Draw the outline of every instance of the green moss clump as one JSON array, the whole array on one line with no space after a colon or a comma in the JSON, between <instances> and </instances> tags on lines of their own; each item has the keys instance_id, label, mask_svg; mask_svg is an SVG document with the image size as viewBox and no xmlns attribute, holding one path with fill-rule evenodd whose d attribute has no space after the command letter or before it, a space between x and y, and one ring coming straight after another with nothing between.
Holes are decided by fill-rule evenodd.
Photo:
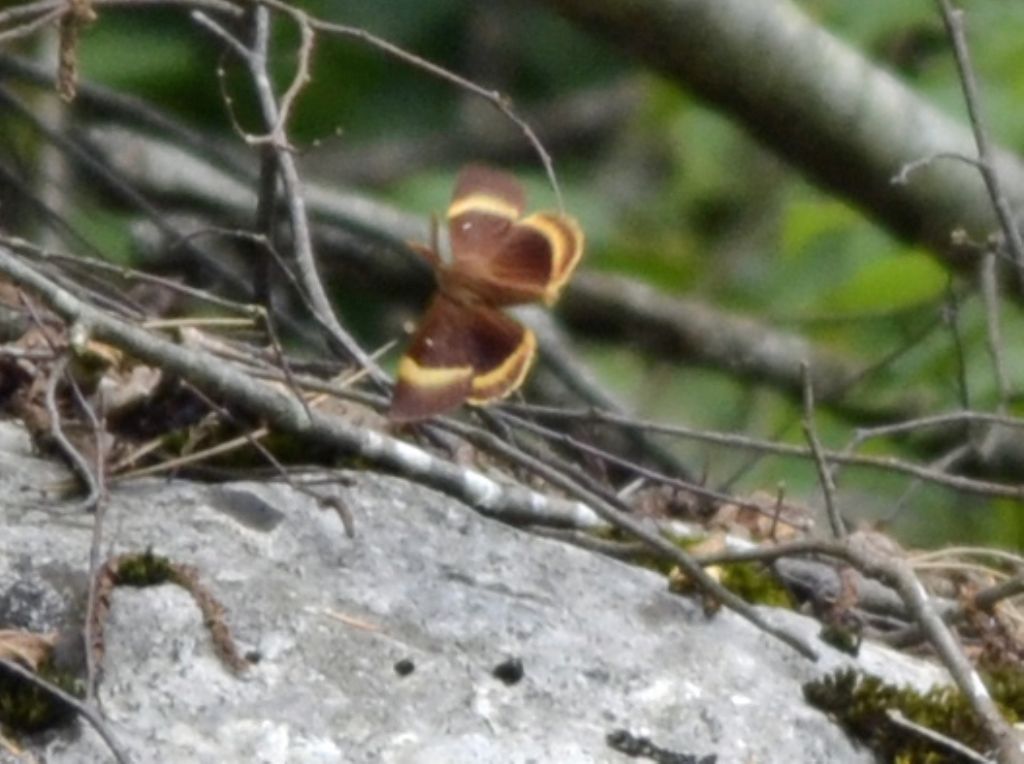
<instances>
[{"instance_id":1,"label":"green moss clump","mask_svg":"<svg viewBox=\"0 0 1024 764\"><path fill-rule=\"evenodd\" d=\"M790 609L794 609L794 603L788 591L779 581L772 571L757 562L734 563L724 566L720 582L728 589L750 603Z\"/></svg>"},{"instance_id":2,"label":"green moss clump","mask_svg":"<svg viewBox=\"0 0 1024 764\"><path fill-rule=\"evenodd\" d=\"M859 629L838 623L823 624L819 634L819 638L836 649L853 656L857 656L862 642L862 635Z\"/></svg>"},{"instance_id":3,"label":"green moss clump","mask_svg":"<svg viewBox=\"0 0 1024 764\"><path fill-rule=\"evenodd\" d=\"M996 665L990 662L982 661L979 667L979 672L994 698L1011 720L1016 721L1024 719L1024 668L1017 664L1011 663Z\"/></svg>"},{"instance_id":4,"label":"green moss clump","mask_svg":"<svg viewBox=\"0 0 1024 764\"><path fill-rule=\"evenodd\" d=\"M71 720L75 713L73 709L32 682L0 666L0 728L15 734L30 734L64 724ZM73 674L56 669L48 662L39 667L38 674L68 693L79 697L83 696L81 684Z\"/></svg>"},{"instance_id":5,"label":"green moss clump","mask_svg":"<svg viewBox=\"0 0 1024 764\"><path fill-rule=\"evenodd\" d=\"M856 739L870 747L882 760L910 764L957 764L971 761L893 723L887 714L888 710L898 710L909 720L954 739L979 752L988 748L984 731L965 697L953 686L936 687L922 693L909 687L898 687L887 683L876 677L847 668L805 684L803 690L808 702L831 715ZM1016 715L1010 712L1011 722Z\"/></svg>"},{"instance_id":6,"label":"green moss clump","mask_svg":"<svg viewBox=\"0 0 1024 764\"><path fill-rule=\"evenodd\" d=\"M789 592L770 569L758 562L739 562L706 568L709 574L716 577L724 587L752 604L794 609L795 604ZM696 589L674 562L662 554L641 552L629 556L628 561L635 565L656 571L668 577L670 591L683 594L693 593ZM707 542L705 537L669 538L673 543L684 551L691 552ZM613 528L594 533L596 538L611 541L629 541L630 537L618 529Z\"/></svg>"},{"instance_id":7,"label":"green moss clump","mask_svg":"<svg viewBox=\"0 0 1024 764\"><path fill-rule=\"evenodd\" d=\"M154 554L150 548L145 553L126 557L120 560L116 574L116 585L140 587L155 586L165 583L177 581L177 572L169 559Z\"/></svg>"}]
</instances>

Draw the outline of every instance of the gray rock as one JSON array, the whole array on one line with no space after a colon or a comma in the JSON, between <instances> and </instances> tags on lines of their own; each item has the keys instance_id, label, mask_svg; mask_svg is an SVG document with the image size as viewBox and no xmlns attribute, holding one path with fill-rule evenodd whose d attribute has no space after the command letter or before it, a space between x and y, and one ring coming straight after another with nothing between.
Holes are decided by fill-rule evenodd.
<instances>
[{"instance_id":1,"label":"gray rock","mask_svg":"<svg viewBox=\"0 0 1024 764\"><path fill-rule=\"evenodd\" d=\"M353 485L331 487L355 516L357 537L349 539L337 515L284 485L236 484L231 489L256 495L259 523L224 499L221 488L179 481L150 480L114 489L107 513L104 554L153 551L198 568L204 583L223 604L240 650L261 656L242 676L233 675L218 659L198 608L188 593L174 585L115 590L106 630L106 651L99 694L110 728L136 762L399 763L406 764L630 762L606 746L606 734L624 728L646 736L663 749L717 757L719 762L867 762L873 759L801 698L801 683L850 660L821 644L822 659L814 665L727 611L707 619L696 602L668 593L660 576L498 524L435 492L398 479L353 472ZM59 627L82 617L92 518L70 512L46 497L44 487L66 474L54 464L30 456L24 436L9 424L0 426L0 626ZM33 752L47 763L74 764L109 760L110 754L90 727L79 723L74 730L34 740ZM942 677L937 669L873 645L865 645L859 664L892 680L928 684ZM523 662L522 681L506 685L491 672L510 656ZM818 624L792 613L777 611L769 615L812 639ZM413 671L401 677L394 665L411 660Z\"/></svg>"}]
</instances>

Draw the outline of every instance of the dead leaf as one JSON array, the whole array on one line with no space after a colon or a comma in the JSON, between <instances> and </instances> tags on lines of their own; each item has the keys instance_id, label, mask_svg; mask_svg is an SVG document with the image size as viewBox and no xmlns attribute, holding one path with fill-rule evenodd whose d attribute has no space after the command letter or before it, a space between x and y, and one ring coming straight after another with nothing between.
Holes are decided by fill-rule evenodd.
<instances>
[{"instance_id":1,"label":"dead leaf","mask_svg":"<svg viewBox=\"0 0 1024 764\"><path fill-rule=\"evenodd\" d=\"M0 630L0 658L17 662L27 668L36 671L49 657L56 642L57 634L52 632L44 634L20 630Z\"/></svg>"}]
</instances>

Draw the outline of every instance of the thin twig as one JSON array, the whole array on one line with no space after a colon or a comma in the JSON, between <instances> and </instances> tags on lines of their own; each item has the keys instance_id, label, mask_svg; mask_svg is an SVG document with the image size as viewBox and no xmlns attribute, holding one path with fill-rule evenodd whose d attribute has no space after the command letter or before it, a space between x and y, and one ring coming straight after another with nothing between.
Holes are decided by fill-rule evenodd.
<instances>
[{"instance_id":1,"label":"thin twig","mask_svg":"<svg viewBox=\"0 0 1024 764\"><path fill-rule=\"evenodd\" d=\"M93 648L95 617L98 599L97 584L97 574L101 564L101 549L107 504L105 497L104 428L101 420L88 402L73 378L68 378L78 406L84 413L89 422L93 432L96 452L95 479L97 494L92 504L93 518L92 536L90 543L88 588L86 614L83 631L86 667L86 696L88 701L95 702L96 686L98 679L98 668Z\"/></svg>"},{"instance_id":2,"label":"thin twig","mask_svg":"<svg viewBox=\"0 0 1024 764\"><path fill-rule=\"evenodd\" d=\"M700 589L763 631L778 639L812 661L818 659L817 651L800 637L772 624L753 607L709 575L691 555L642 521L621 511L587 488L545 463L527 456L492 434L454 422L448 422L447 426L469 441L524 465L551 484L584 502L609 523L644 543L650 548L678 566L693 580Z\"/></svg>"},{"instance_id":3,"label":"thin twig","mask_svg":"<svg viewBox=\"0 0 1024 764\"><path fill-rule=\"evenodd\" d=\"M261 4L291 16L300 26L307 25L318 31L357 39L379 50L387 55L431 74L487 101L518 127L537 153L543 165L560 211L565 210L563 198L550 155L530 125L516 113L508 97L495 90L491 90L368 32L360 28L329 22L310 16L280 0L258 0Z\"/></svg>"},{"instance_id":4,"label":"thin twig","mask_svg":"<svg viewBox=\"0 0 1024 764\"><path fill-rule=\"evenodd\" d=\"M805 362L801 367L802 376L804 381L804 394L803 399L804 413L802 428L811 450L817 470L820 484L823 492L827 515L834 537L841 539L846 535L845 525L838 511L835 499L836 489L832 473L824 455L824 450L818 437L814 422L815 415L813 385L808 366Z\"/></svg>"},{"instance_id":5,"label":"thin twig","mask_svg":"<svg viewBox=\"0 0 1024 764\"><path fill-rule=\"evenodd\" d=\"M279 366L283 373L286 384L306 410L307 415L311 416L306 399L300 392L290 363L283 349L270 314L267 310L262 310L261 315L263 323ZM370 374L370 368L364 366L363 371Z\"/></svg>"},{"instance_id":6,"label":"thin twig","mask_svg":"<svg viewBox=\"0 0 1024 764\"><path fill-rule=\"evenodd\" d=\"M1006 197L1000 186L993 149L989 138L978 87L964 30L964 15L962 10L954 9L950 0L937 0L947 32L952 43L966 105L978 153L979 169L1000 222L1001 229L1009 248L1016 266L1019 282L1024 289L1024 241Z\"/></svg>"},{"instance_id":7,"label":"thin twig","mask_svg":"<svg viewBox=\"0 0 1024 764\"><path fill-rule=\"evenodd\" d=\"M553 528L541 526L533 526L529 528L530 533L541 537L553 539L576 546L580 548L616 559L628 562L634 562L648 552L648 547L645 543L635 541L631 542L617 541L601 538L589 533L585 533L571 529Z\"/></svg>"},{"instance_id":8,"label":"thin twig","mask_svg":"<svg viewBox=\"0 0 1024 764\"><path fill-rule=\"evenodd\" d=\"M285 130L298 96L311 80L310 67L315 39L312 27L306 15L295 17L300 31L300 44L297 54L297 66L291 82L280 100L278 119L270 128L268 135L271 143L281 141L284 146L287 140ZM269 15L266 15L266 37L254 46L255 51L262 49L265 69L269 35ZM260 14L258 9L256 19L256 26L258 30L261 23L259 19ZM257 31L257 40L261 33Z\"/></svg>"},{"instance_id":9,"label":"thin twig","mask_svg":"<svg viewBox=\"0 0 1024 764\"><path fill-rule=\"evenodd\" d=\"M653 432L736 448L758 451L785 457L806 459L814 457L810 447L763 440L743 435L704 430L685 426L632 418L594 409L564 409L544 406L509 404L507 410L537 415L553 421L580 420L624 428L643 429ZM944 473L925 466L894 457L852 454L824 449L822 455L828 463L883 470L919 477L928 482L967 493L1020 500L1024 499L1024 485L993 482Z\"/></svg>"},{"instance_id":10,"label":"thin twig","mask_svg":"<svg viewBox=\"0 0 1024 764\"><path fill-rule=\"evenodd\" d=\"M131 759L108 728L96 710L32 671L11 660L0 658L0 665L5 670L15 674L38 687L71 708L88 722L99 735L110 750L116 761L120 764L131 764Z\"/></svg>"},{"instance_id":11,"label":"thin twig","mask_svg":"<svg viewBox=\"0 0 1024 764\"><path fill-rule=\"evenodd\" d=\"M897 709L887 709L886 714L891 722L902 728L920 736L960 757L979 764L997 764L993 760L983 756L973 749L952 738L910 720Z\"/></svg>"},{"instance_id":12,"label":"thin twig","mask_svg":"<svg viewBox=\"0 0 1024 764\"><path fill-rule=\"evenodd\" d=\"M971 393L967 371L967 356L961 321L961 298L953 287L953 277L949 276L946 291L946 298L943 305L942 314L943 324L949 329L949 333L952 339L957 374L956 379L957 387L961 408L966 411L971 410Z\"/></svg>"},{"instance_id":13,"label":"thin twig","mask_svg":"<svg viewBox=\"0 0 1024 764\"><path fill-rule=\"evenodd\" d=\"M56 361L48 379L45 394L45 403L50 422L50 433L61 451L70 462L75 473L87 488L87 496L77 505L78 509L90 510L94 508L100 496L100 488L92 469L84 457L65 435L61 422L61 417L56 398L56 389L59 382L64 378L70 358L66 353Z\"/></svg>"},{"instance_id":14,"label":"thin twig","mask_svg":"<svg viewBox=\"0 0 1024 764\"><path fill-rule=\"evenodd\" d=\"M1024 429L1024 419L1006 415L969 411L956 411L947 413L932 415L887 425L857 429L851 445L846 451L854 451L867 440L882 437L889 437L917 430L959 424L994 424L1012 428Z\"/></svg>"},{"instance_id":15,"label":"thin twig","mask_svg":"<svg viewBox=\"0 0 1024 764\"><path fill-rule=\"evenodd\" d=\"M730 504L762 514L777 517L777 512L768 512L762 504L709 488L686 479L671 476L646 467L579 440L567 434L503 412L502 417L507 419L516 426L538 434L546 438L602 460L607 463L630 471L648 481L677 488L704 499L725 504ZM782 519L781 523L796 527L795 523Z\"/></svg>"},{"instance_id":16,"label":"thin twig","mask_svg":"<svg viewBox=\"0 0 1024 764\"><path fill-rule=\"evenodd\" d=\"M1002 715L981 678L964 653L956 637L937 612L924 588L906 560L879 553L857 536L852 536L846 547L850 559L863 573L873 576L895 588L909 611L926 635L930 643L977 715L991 742L999 751L1003 764L1019 764L1024 761L1024 749L1019 736Z\"/></svg>"},{"instance_id":17,"label":"thin twig","mask_svg":"<svg viewBox=\"0 0 1024 764\"><path fill-rule=\"evenodd\" d=\"M315 315L329 328L329 336L345 353L362 367L371 369L371 377L382 390L387 388L387 376L339 323L318 273L302 183L293 157L286 142L275 137L271 144L276 156L292 229L294 257L305 292L315 306ZM228 31L206 14L196 11L191 14L197 23L234 49L248 67L255 87L264 122L271 131L281 123L282 115L272 84L268 69L267 51L269 36L269 17L266 8L260 7L255 10L256 29L254 47L246 50ZM310 51L304 48L303 53L308 56Z\"/></svg>"},{"instance_id":18,"label":"thin twig","mask_svg":"<svg viewBox=\"0 0 1024 764\"><path fill-rule=\"evenodd\" d=\"M982 256L980 267L981 272L980 276L981 290L985 307L987 334L987 346L994 373L998 397L997 412L1005 415L1010 399L1011 387L1004 357L1004 346L1001 328L1000 313L1000 297L996 266L996 254L990 250Z\"/></svg>"},{"instance_id":19,"label":"thin twig","mask_svg":"<svg viewBox=\"0 0 1024 764\"><path fill-rule=\"evenodd\" d=\"M941 159L957 161L970 165L980 170L982 165L979 160L956 152L942 151L903 164L897 174L891 178L890 182L895 185L905 185L910 182L910 176L915 172Z\"/></svg>"}]
</instances>

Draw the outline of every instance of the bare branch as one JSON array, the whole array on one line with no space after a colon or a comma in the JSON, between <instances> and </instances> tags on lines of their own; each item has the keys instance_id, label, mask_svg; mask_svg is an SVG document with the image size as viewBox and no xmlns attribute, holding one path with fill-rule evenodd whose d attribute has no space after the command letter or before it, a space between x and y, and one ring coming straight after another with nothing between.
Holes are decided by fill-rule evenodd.
<instances>
[{"instance_id":1,"label":"bare branch","mask_svg":"<svg viewBox=\"0 0 1024 764\"><path fill-rule=\"evenodd\" d=\"M1004 415L970 411L956 411L947 413L933 415L875 427L859 428L856 432L852 447L847 450L854 450L869 439L893 436L928 428L967 424L995 424L1006 427L1020 429L1024 428L1024 419Z\"/></svg>"},{"instance_id":2,"label":"bare branch","mask_svg":"<svg viewBox=\"0 0 1024 764\"><path fill-rule=\"evenodd\" d=\"M259 412L270 423L282 431L357 455L380 468L436 488L481 510L500 517L505 512L533 512L546 507L567 526L587 528L600 524L593 511L579 502L554 499L516 485L501 484L475 471L459 468L411 445L381 433L355 427L337 417L314 410L310 419L294 397L270 387L204 351L184 348L156 335L106 314L88 305L22 261L7 247L0 245L0 271L38 293L52 309L72 323L79 322L98 338L116 345L129 354L179 375L215 397L228 397L240 408Z\"/></svg>"},{"instance_id":3,"label":"bare branch","mask_svg":"<svg viewBox=\"0 0 1024 764\"><path fill-rule=\"evenodd\" d=\"M360 28L328 22L311 17L279 0L259 0L262 4L303 20L316 30L360 40L394 58L416 67L488 101L519 128L536 151L543 165L556 198L559 209L564 212L564 203L551 158L531 126L513 110L510 100L500 92L487 89L470 80L395 45Z\"/></svg>"},{"instance_id":4,"label":"bare branch","mask_svg":"<svg viewBox=\"0 0 1024 764\"><path fill-rule=\"evenodd\" d=\"M816 661L818 652L800 637L772 624L753 607L710 576L694 558L676 544L639 520L617 508L597 494L557 470L534 460L530 467L548 482L584 502L608 523L641 541L649 548L680 567L699 588L760 629L788 645L805 657ZM503 440L489 433L470 430L451 421L448 426L471 441L485 446L489 451L512 455Z\"/></svg>"},{"instance_id":5,"label":"bare branch","mask_svg":"<svg viewBox=\"0 0 1024 764\"><path fill-rule=\"evenodd\" d=\"M983 115L979 92L964 31L963 12L954 8L949 0L938 0L939 5L947 32L952 42L965 100L978 154L980 171L990 198L997 214L1001 229L1009 247L1016 265L1019 282L1024 290L1024 242L1006 196L1003 191L995 161L994 149L988 137L987 125Z\"/></svg>"},{"instance_id":6,"label":"bare branch","mask_svg":"<svg viewBox=\"0 0 1024 764\"><path fill-rule=\"evenodd\" d=\"M680 425L641 420L592 409L572 410L534 406L509 406L510 410L532 413L554 421L574 419L606 424L617 427L641 429L654 433L658 433L780 456L805 459L814 457L812 451L807 447L758 439L743 435L704 430ZM1024 484L1013 484L982 480L951 474L912 462L893 457L852 454L823 449L823 457L828 463L876 469L909 475L955 490L981 495L1024 500Z\"/></svg>"},{"instance_id":7,"label":"bare branch","mask_svg":"<svg viewBox=\"0 0 1024 764\"><path fill-rule=\"evenodd\" d=\"M910 720L896 709L887 709L886 714L893 723L922 737L955 754L978 764L997 764L992 760L979 754L972 749L956 740L914 722Z\"/></svg>"},{"instance_id":8,"label":"bare branch","mask_svg":"<svg viewBox=\"0 0 1024 764\"><path fill-rule=\"evenodd\" d=\"M927 156L904 164L899 171L891 180L892 184L901 185L908 184L911 180L911 175L939 160L948 160L961 162L980 169L981 163L976 159L958 153L939 151Z\"/></svg>"},{"instance_id":9,"label":"bare branch","mask_svg":"<svg viewBox=\"0 0 1024 764\"><path fill-rule=\"evenodd\" d=\"M803 364L801 368L804 381L804 415L802 423L802 427L814 459L824 497L827 515L833 535L841 540L846 534L845 525L838 511L835 499L836 488L832 473L827 463L822 445L818 437L814 422L814 393L807 365Z\"/></svg>"},{"instance_id":10,"label":"bare branch","mask_svg":"<svg viewBox=\"0 0 1024 764\"><path fill-rule=\"evenodd\" d=\"M850 558L862 572L879 578L894 587L921 628L983 725L1003 764L1021 764L1024 760L1024 749L1020 736L1003 717L982 680L965 655L955 636L935 610L928 595L906 561L895 557L883 557L860 537L852 536L846 547Z\"/></svg>"},{"instance_id":11,"label":"bare branch","mask_svg":"<svg viewBox=\"0 0 1024 764\"><path fill-rule=\"evenodd\" d=\"M996 267L996 256L994 252L988 252L982 258L980 265L981 270L980 283L985 309L987 332L987 347L992 364L998 397L997 410L999 414L1005 414L1011 395L1011 387L1004 357L1004 348L1000 317L1000 298Z\"/></svg>"},{"instance_id":12,"label":"bare branch","mask_svg":"<svg viewBox=\"0 0 1024 764\"><path fill-rule=\"evenodd\" d=\"M89 327L95 336L141 359L180 376L211 394L228 397L239 407L257 412L276 428L302 438L355 453L373 465L432 486L486 512L499 514L503 512L534 514L543 507L562 514L567 525L580 527L595 526L595 514L642 540L683 568L700 586L757 627L783 641L807 657L816 657L816 652L799 638L771 624L753 608L709 577L693 559L672 542L606 503L602 498L553 469L534 464L547 481L584 501L557 500L518 486L501 485L479 473L454 466L404 442L397 441L381 433L359 429L334 416L315 411L308 417L298 402L201 351L179 347L155 335L106 314L86 304L19 260L10 250L0 244L0 271L16 282L37 292L49 306L66 320ZM503 444L497 437L473 432L473 438L490 437L489 447L498 452Z\"/></svg>"},{"instance_id":13,"label":"bare branch","mask_svg":"<svg viewBox=\"0 0 1024 764\"><path fill-rule=\"evenodd\" d=\"M339 323L318 273L306 207L303 185L283 131L285 113L281 110L274 93L268 69L267 46L269 20L265 8L256 8L256 48L246 49L215 21L198 10L192 14L196 21L228 44L241 56L248 67L254 83L265 123L270 131L272 145L283 184L293 236L294 257L305 292L313 304L317 318L326 326L333 341L363 368L370 369L372 378L384 389L387 384L387 376ZM309 64L300 64L300 78L303 83L308 80L308 74L303 77L302 73ZM307 48L304 36L302 54L308 56L311 49L311 41Z\"/></svg>"},{"instance_id":14,"label":"bare branch","mask_svg":"<svg viewBox=\"0 0 1024 764\"><path fill-rule=\"evenodd\" d=\"M827 30L796 3L755 0L633 0L627 14L619 0L538 0L682 85L742 125L756 140L784 157L809 178L865 210L899 236L928 246L948 268L973 270L974 259L950 240L950 231L962 226L974 236L986 236L998 222L977 172L960 162L933 163L915 175L913 184L897 185L889 181L906 162L940 153L968 156L977 153L971 131ZM1024 205L1024 165L1013 152L993 147L991 156L1011 211ZM771 76L765 76L765 61L771 61Z\"/></svg>"},{"instance_id":15,"label":"bare branch","mask_svg":"<svg viewBox=\"0 0 1024 764\"><path fill-rule=\"evenodd\" d=\"M87 495L77 508L92 511L95 507L102 493L99 484L92 468L82 454L68 439L61 424L61 415L56 400L56 389L59 382L64 378L70 358L66 353L55 363L46 386L45 401L50 423L50 434L72 466L75 473L87 488Z\"/></svg>"}]
</instances>

